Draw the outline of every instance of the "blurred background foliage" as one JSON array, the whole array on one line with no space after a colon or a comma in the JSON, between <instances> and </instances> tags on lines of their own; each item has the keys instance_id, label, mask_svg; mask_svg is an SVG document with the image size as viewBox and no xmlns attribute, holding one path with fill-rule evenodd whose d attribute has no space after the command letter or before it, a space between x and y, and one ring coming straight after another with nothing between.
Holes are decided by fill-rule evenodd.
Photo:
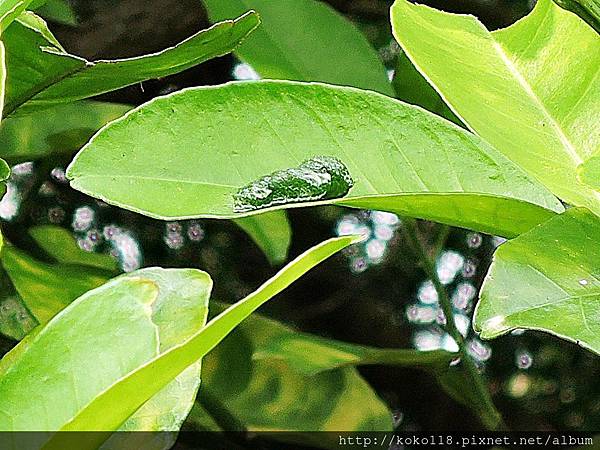
<instances>
[{"instance_id":1,"label":"blurred background foliage","mask_svg":"<svg viewBox=\"0 0 600 450\"><path fill-rule=\"evenodd\" d=\"M355 343L381 347L454 350L440 327L436 293L418 265L402 231L402 219L392 214L327 207L288 210L293 232L290 257L332 235L367 231L369 239L310 273L261 312L305 332ZM110 206L70 189L63 174L74 149L58 149L51 158L15 165L7 194L0 207L3 234L17 247L44 261L50 257L26 230L39 225L54 225L68 229L82 250L112 255L124 272L147 266L196 267L208 271L216 282L213 298L230 303L249 293L276 271L247 235L229 221L201 220L164 223ZM477 294L499 238L423 222L419 226L432 251L439 251L438 272L453 300L460 327L468 336L470 350L487 377L495 401L511 428L529 430L597 430L600 426L600 361L575 345L533 332L515 333L492 342L480 342L471 330L470 319ZM210 24L200 0L73 0L68 11L46 11L53 31L67 50L90 59L127 57L156 51L176 43ZM480 423L465 406L446 395L433 374L408 367L370 366L358 370L392 412L395 426L403 430L479 430ZM100 100L136 105L163 94L189 86L212 84L251 77L251 70L230 54L168 78L150 81L102 96ZM387 0L329 0L330 5L354 22L378 51L392 77L402 56L390 33ZM476 15L492 30L512 23L533 8L532 0L427 0L432 7ZM0 350L6 353L36 322L22 306L6 273L0 273ZM203 425L196 409L183 428L192 429ZM244 347L241 333L228 340L223 347ZM349 415L363 404L346 404L336 413ZM415 90L398 88L400 97L410 102ZM210 398L203 399L201 387L200 404L210 404ZM442 107L437 113L452 115ZM237 365L230 372L243 371ZM64 144L57 138L56 147Z\"/></svg>"}]
</instances>

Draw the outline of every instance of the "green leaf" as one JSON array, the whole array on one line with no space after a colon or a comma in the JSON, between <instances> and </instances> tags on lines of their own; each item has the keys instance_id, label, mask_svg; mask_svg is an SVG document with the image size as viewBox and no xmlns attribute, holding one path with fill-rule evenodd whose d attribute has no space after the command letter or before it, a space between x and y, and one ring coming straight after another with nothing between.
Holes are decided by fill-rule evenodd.
<instances>
[{"instance_id":1,"label":"green leaf","mask_svg":"<svg viewBox=\"0 0 600 450\"><path fill-rule=\"evenodd\" d=\"M576 16L558 7L550 0L539 0L532 13L508 28L490 33L472 16L449 14L403 0L397 0L392 8L392 24L395 37L414 64L436 89L459 118L469 127L514 162L518 164L565 201L600 212L600 194L576 180L576 167L597 149L600 142L600 130L597 125L600 118L600 79L597 75L600 67L600 36Z\"/></svg>"},{"instance_id":2,"label":"green leaf","mask_svg":"<svg viewBox=\"0 0 600 450\"><path fill-rule=\"evenodd\" d=\"M206 320L211 281L206 273L192 269L166 269L152 268L121 276L79 298L53 320L30 336L6 355L0 364L2 398L0 402L0 430L58 430L91 401L129 372L171 349L203 327ZM156 390L154 396L126 417L115 427L124 430L177 430L191 407L199 384L199 367L197 359L178 378ZM110 440L111 448L126 448L127 435L120 435ZM50 436L38 435L39 446ZM81 447L67 448L98 448L83 442ZM110 410L118 409L119 402L115 402Z\"/></svg>"},{"instance_id":3,"label":"green leaf","mask_svg":"<svg viewBox=\"0 0 600 450\"><path fill-rule=\"evenodd\" d=\"M32 0L0 0L0 34L2 34L11 23L25 10Z\"/></svg>"},{"instance_id":4,"label":"green leaf","mask_svg":"<svg viewBox=\"0 0 600 450\"><path fill-rule=\"evenodd\" d=\"M199 429L213 429L211 418L219 418L211 404L217 399L221 406L245 428L249 431L277 430L282 431L350 431L391 430L391 414L372 389L352 366L370 364L391 364L405 366L419 366L434 370L446 367L455 355L444 351L422 352L411 350L373 348L331 340L299 332L277 322L254 314L241 325L204 359L203 376L203 388L199 395L199 401L189 417L190 423ZM339 444L321 436L321 440L310 443L318 447L339 448ZM223 305L212 302L211 311L224 309ZM223 423L221 427L230 432L233 424ZM360 409L353 406L360 403Z\"/></svg>"},{"instance_id":5,"label":"green leaf","mask_svg":"<svg viewBox=\"0 0 600 450\"><path fill-rule=\"evenodd\" d=\"M0 41L0 122L3 116L3 112L5 93L6 76L5 57L5 49L4 45L2 41ZM0 158L0 201L4 195L6 191L6 186L4 182L9 177L10 173L10 168L4 160ZM1 3L0 6L1 9Z\"/></svg>"},{"instance_id":6,"label":"green leaf","mask_svg":"<svg viewBox=\"0 0 600 450\"><path fill-rule=\"evenodd\" d=\"M2 119L4 107L6 86L7 71L6 68L6 57L5 52L6 54L4 43L0 40L0 120Z\"/></svg>"},{"instance_id":7,"label":"green leaf","mask_svg":"<svg viewBox=\"0 0 600 450\"><path fill-rule=\"evenodd\" d=\"M71 154L81 148L97 130L110 121L119 117L129 110L130 106L92 101L80 101L78 102L57 105L24 115L14 115L4 120L0 125L0 155L13 163L35 160L57 152Z\"/></svg>"},{"instance_id":8,"label":"green leaf","mask_svg":"<svg viewBox=\"0 0 600 450\"><path fill-rule=\"evenodd\" d=\"M104 283L117 269L116 261L108 255L86 252L80 249L69 231L60 227L50 226L40 226L29 229L29 233L41 248L60 264L47 264L11 247L5 249L2 255L5 259L3 263L6 272L18 294L9 293L1 299L0 315L0 332L17 340L21 339L34 327L40 323L45 323L83 293Z\"/></svg>"},{"instance_id":9,"label":"green leaf","mask_svg":"<svg viewBox=\"0 0 600 450\"><path fill-rule=\"evenodd\" d=\"M2 159L0 159L0 181L4 181L8 179L10 175L10 168L6 162Z\"/></svg>"},{"instance_id":10,"label":"green leaf","mask_svg":"<svg viewBox=\"0 0 600 450\"><path fill-rule=\"evenodd\" d=\"M546 331L579 344L600 354L600 220L586 209L573 208L511 241L504 244L496 251L491 267L482 289L481 296L475 315L475 326L483 338L492 338L518 328Z\"/></svg>"},{"instance_id":11,"label":"green leaf","mask_svg":"<svg viewBox=\"0 0 600 450\"><path fill-rule=\"evenodd\" d=\"M6 162L2 159L0 157L0 199L1 199L6 191L6 186L4 182L5 181L9 178L10 174L10 168Z\"/></svg>"},{"instance_id":12,"label":"green leaf","mask_svg":"<svg viewBox=\"0 0 600 450\"><path fill-rule=\"evenodd\" d=\"M260 247L269 261L273 265L277 265L282 263L286 260L289 248L291 244L292 232L288 218L285 211L273 211L267 214L250 216L234 220L235 223L250 236L255 243Z\"/></svg>"},{"instance_id":13,"label":"green leaf","mask_svg":"<svg viewBox=\"0 0 600 450\"><path fill-rule=\"evenodd\" d=\"M79 100L117 89L149 79L162 77L182 71L212 58L229 53L236 46L258 25L259 19L255 13L251 12L233 21L229 20L219 23L209 29L201 31L175 46L154 54L121 60L89 62L81 58L65 53L57 44L39 17L35 25L19 18L3 35L9 62L6 104L6 113L10 114L20 107L20 113L25 109Z\"/></svg>"},{"instance_id":14,"label":"green leaf","mask_svg":"<svg viewBox=\"0 0 600 450\"><path fill-rule=\"evenodd\" d=\"M132 432L141 431L145 433L116 433L111 436L101 449L112 450L137 448L165 450L171 448L177 437L176 433L163 433L178 431L192 408L200 385L201 363L197 362L183 371L171 382L152 397L119 427L118 431ZM139 271L135 273L153 281L163 288L162 296L158 299L152 320L159 329L160 345L159 351L163 352L175 346L205 326L208 313L208 304L209 288L205 284L210 280L207 275L193 279L188 276L173 276L177 271L153 268ZM200 273L191 269L186 269L187 275ZM164 432L159 434L150 434L146 432Z\"/></svg>"},{"instance_id":15,"label":"green leaf","mask_svg":"<svg viewBox=\"0 0 600 450\"><path fill-rule=\"evenodd\" d=\"M96 448L153 396L189 366L196 363L243 320L262 304L280 292L321 261L358 240L348 236L327 241L309 250L289 264L259 289L215 318L205 327L186 338L174 334L169 348L162 348L161 333L157 333L157 313L172 326L165 328L176 334L185 315L179 316L177 304L167 310L160 308L162 283L157 278L144 275L143 271L120 277L80 297L33 336L10 352L0 364L0 411L0 430L104 430L108 433L93 433L78 449ZM208 275L195 269L180 270L162 270L181 277L172 290L186 301L200 301L206 306L211 285ZM79 438L69 433L53 435L44 448L70 448L67 441ZM44 441L49 436L40 436ZM28 394L33 390L36 396Z\"/></svg>"},{"instance_id":16,"label":"green leaf","mask_svg":"<svg viewBox=\"0 0 600 450\"><path fill-rule=\"evenodd\" d=\"M28 310L19 295L4 288L0 301L0 333L17 341L21 340L38 325L38 322ZM5 273L2 278L6 278Z\"/></svg>"},{"instance_id":17,"label":"green leaf","mask_svg":"<svg viewBox=\"0 0 600 450\"><path fill-rule=\"evenodd\" d=\"M355 352L346 352L338 348L345 343L330 342L304 334L295 335L294 331L275 322L253 315L205 358L203 388L198 401L189 418L190 424L199 429L211 429L210 420L214 410L208 402L215 398L248 431L276 430L281 431L352 431L391 430L391 414L369 385L363 380L355 369L348 366L357 360ZM294 347L288 351L271 346L268 341L279 337L287 338ZM310 443L323 448L331 448L333 443L326 439ZM220 424L226 431L230 431L228 424ZM312 353L298 351L302 347ZM313 357L319 358L313 365ZM359 402L360 408L352 407Z\"/></svg>"},{"instance_id":18,"label":"green leaf","mask_svg":"<svg viewBox=\"0 0 600 450\"><path fill-rule=\"evenodd\" d=\"M65 25L74 26L78 24L78 21L74 11L70 4L67 0L47 0L40 5L35 9L37 13L46 19Z\"/></svg>"},{"instance_id":19,"label":"green leaf","mask_svg":"<svg viewBox=\"0 0 600 450\"><path fill-rule=\"evenodd\" d=\"M578 167L578 176L582 183L584 183L597 191L600 191L600 154L591 157Z\"/></svg>"},{"instance_id":20,"label":"green leaf","mask_svg":"<svg viewBox=\"0 0 600 450\"><path fill-rule=\"evenodd\" d=\"M563 209L558 200L503 156L477 137L434 115L376 93L342 87L279 81L229 83L219 87L195 88L154 100L107 126L82 149L66 171L72 187L113 204L157 218L166 219L199 217L236 218L244 216L233 212L233 194L244 185L273 171L298 166L302 161L318 155L337 156L347 167L356 183L346 197L317 203L383 210L409 216L419 217L506 236L514 236L545 220ZM285 204L283 207L309 206L316 203Z\"/></svg>"},{"instance_id":21,"label":"green leaf","mask_svg":"<svg viewBox=\"0 0 600 450\"><path fill-rule=\"evenodd\" d=\"M111 273L90 267L62 264L51 264L40 261L11 246L4 246L1 261L3 266L26 306L39 323L46 323L75 299L86 292L103 284Z\"/></svg>"},{"instance_id":22,"label":"green leaf","mask_svg":"<svg viewBox=\"0 0 600 450\"><path fill-rule=\"evenodd\" d=\"M554 0L557 5L576 14L580 17L598 33L600 33L600 2L597 0Z\"/></svg>"},{"instance_id":23,"label":"green leaf","mask_svg":"<svg viewBox=\"0 0 600 450\"><path fill-rule=\"evenodd\" d=\"M422 107L461 126L460 121L449 108L440 96L414 66L404 52L401 52L398 57L398 61L392 82L396 93L396 98L405 102Z\"/></svg>"},{"instance_id":24,"label":"green leaf","mask_svg":"<svg viewBox=\"0 0 600 450\"><path fill-rule=\"evenodd\" d=\"M324 2L312 0L204 0L211 20L216 21L238 16L250 9L256 10L260 15L262 24L236 51L236 55L249 64L264 78L304 81L318 81L373 90L393 96L393 90L387 77L385 68L378 55L364 36L354 25Z\"/></svg>"},{"instance_id":25,"label":"green leaf","mask_svg":"<svg viewBox=\"0 0 600 450\"><path fill-rule=\"evenodd\" d=\"M117 261L110 255L84 251L78 245L72 233L68 230L61 227L49 225L42 225L30 228L28 232L40 247L49 255L59 263L92 267L112 272L118 271L118 266Z\"/></svg>"},{"instance_id":26,"label":"green leaf","mask_svg":"<svg viewBox=\"0 0 600 450\"><path fill-rule=\"evenodd\" d=\"M239 326L239 335L247 335L252 342L253 360L273 359L284 362L291 369L304 375L311 376L328 370L351 366L366 365L393 365L413 367L434 368L446 367L458 354L445 351L420 351L412 349L388 349L372 347L338 341L300 332L278 322L256 314ZM225 310L226 305L212 302L211 307L213 312Z\"/></svg>"}]
</instances>

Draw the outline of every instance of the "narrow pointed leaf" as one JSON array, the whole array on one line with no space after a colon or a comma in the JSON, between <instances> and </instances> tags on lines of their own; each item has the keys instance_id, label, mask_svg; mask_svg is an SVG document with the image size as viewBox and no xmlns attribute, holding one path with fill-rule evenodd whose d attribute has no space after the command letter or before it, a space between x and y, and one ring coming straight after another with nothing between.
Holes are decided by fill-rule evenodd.
<instances>
[{"instance_id":1,"label":"narrow pointed leaf","mask_svg":"<svg viewBox=\"0 0 600 450\"><path fill-rule=\"evenodd\" d=\"M350 86L377 91L393 97L393 92L383 64L379 56L363 34L350 22L325 2L314 0L203 0L212 21L219 21L232 17L236 17L251 9L257 11L261 18L261 25L234 51L240 58L252 66L262 78L304 81L317 81Z\"/></svg>"},{"instance_id":2,"label":"narrow pointed leaf","mask_svg":"<svg viewBox=\"0 0 600 450\"><path fill-rule=\"evenodd\" d=\"M475 326L483 338L493 338L516 328L542 330L577 343L600 354L600 222L597 216L582 208L573 208L511 241L504 244L496 251L490 271L484 283L475 316Z\"/></svg>"},{"instance_id":3,"label":"narrow pointed leaf","mask_svg":"<svg viewBox=\"0 0 600 450\"><path fill-rule=\"evenodd\" d=\"M600 146L600 129L597 125L600 119L600 36L577 16L556 6L551 0L539 0L531 14L506 29L490 32L473 16L451 14L401 0L397 0L392 7L392 24L395 37L414 64L436 89L462 122L541 182L566 202L600 212L600 193L577 180L577 167Z\"/></svg>"},{"instance_id":4,"label":"narrow pointed leaf","mask_svg":"<svg viewBox=\"0 0 600 450\"><path fill-rule=\"evenodd\" d=\"M410 349L379 348L349 343L320 337L312 334L300 332L274 320L255 314L241 325L236 333L247 336L252 340L253 360L274 359L283 362L293 370L308 376L316 375L321 372L349 366L370 365L392 365L429 368L433 369L447 366L458 354L446 351L421 351ZM211 311L224 311L227 305L214 302Z\"/></svg>"},{"instance_id":5,"label":"narrow pointed leaf","mask_svg":"<svg viewBox=\"0 0 600 450\"><path fill-rule=\"evenodd\" d=\"M189 418L190 424L199 429L211 429L211 403L217 398L220 405L248 431L276 430L281 431L382 431L391 429L390 411L352 365L360 361L369 348L330 340L295 331L277 322L253 314L204 359L203 386L199 399ZM320 442L310 442L319 448L333 448L332 441L323 436ZM394 359L411 360L413 355L397 349ZM424 364L432 363L431 355L423 355ZM212 303L211 308L224 309L222 305ZM443 355L437 354L438 362L442 365ZM226 431L231 431L231 425L222 424ZM362 407L353 407L358 401Z\"/></svg>"},{"instance_id":6,"label":"narrow pointed leaf","mask_svg":"<svg viewBox=\"0 0 600 450\"><path fill-rule=\"evenodd\" d=\"M348 169L355 183L347 196L317 204L331 203L353 207L384 210L410 216L420 217L506 236L515 236L563 210L557 199L484 141L433 114L375 93L342 87L279 81L259 81L191 89L155 100L135 110L101 130L78 154L67 170L72 187L113 204L161 219L201 217L236 218L258 212L239 214L234 213L233 195L241 187L273 171L295 167L311 157L328 155L338 157ZM286 204L282 207L310 206L311 202Z\"/></svg>"},{"instance_id":7,"label":"narrow pointed leaf","mask_svg":"<svg viewBox=\"0 0 600 450\"><path fill-rule=\"evenodd\" d=\"M313 267L337 252L361 239L353 235L329 240L310 249L290 263L253 293L228 309L207 324L208 325L185 341L146 364L131 372L111 388L81 410L77 417L64 425L62 431L89 429L91 425L100 430L112 429L148 398L155 391L160 389L170 380L195 361L202 357L211 350L240 323L259 307L286 288ZM116 398L120 399L120 409L113 415L101 415L98 411L105 411L108 404L113 404ZM60 444L61 435L57 435L57 439L52 445Z\"/></svg>"},{"instance_id":8,"label":"narrow pointed leaf","mask_svg":"<svg viewBox=\"0 0 600 450\"><path fill-rule=\"evenodd\" d=\"M10 114L18 108L27 109L84 99L149 79L162 77L182 71L215 57L227 54L241 42L258 24L258 16L251 12L234 21L230 20L215 25L194 35L177 45L157 53L138 57L118 60L103 60L90 62L67 53L52 38L44 23L38 18L35 22L18 19L6 32L3 36L9 61L6 106L6 113Z\"/></svg>"},{"instance_id":9,"label":"narrow pointed leaf","mask_svg":"<svg viewBox=\"0 0 600 450\"><path fill-rule=\"evenodd\" d=\"M449 365L455 354L443 351L424 352L413 350L375 348L342 342L300 332L273 320L253 314L203 360L203 386L196 406L192 411L188 422L198 429L211 429L211 403L215 399L248 431L274 430L285 431L382 431L391 429L391 413L373 390L360 376L354 366L371 364L421 367L436 373ZM337 437L323 435L309 443L320 448L339 448ZM212 302L211 311L223 310L226 306ZM221 424L227 432L231 430L231 424Z\"/></svg>"}]
</instances>

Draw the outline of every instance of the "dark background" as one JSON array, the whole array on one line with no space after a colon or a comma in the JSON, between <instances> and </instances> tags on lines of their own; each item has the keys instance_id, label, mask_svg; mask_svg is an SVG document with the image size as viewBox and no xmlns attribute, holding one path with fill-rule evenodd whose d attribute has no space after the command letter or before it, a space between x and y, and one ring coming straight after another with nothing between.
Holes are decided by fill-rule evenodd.
<instances>
[{"instance_id":1,"label":"dark background","mask_svg":"<svg viewBox=\"0 0 600 450\"><path fill-rule=\"evenodd\" d=\"M437 325L412 323L410 319L410 306L416 303L418 289L425 280L399 226L394 232L381 262L370 261L361 248L339 255L313 271L261 311L306 331L347 341L378 346L408 348L415 345L417 333L423 330L435 336ZM473 340L474 353L479 356L496 403L511 428L525 430L599 430L600 391L597 380L600 373L600 362L589 353L550 336L527 332L519 335L511 335L483 344ZM100 225L114 224L130 231L143 251L143 266L196 267L208 271L215 280L215 297L233 303L276 272L249 238L230 222L202 220L195 224L205 233L200 241L187 238L188 222L166 224L129 212L105 206L98 209ZM91 59L133 56L155 51L176 43L210 24L199 0L73 0L80 24L77 28L52 23L51 28L68 51ZM447 430L476 430L482 427L467 409L448 397L431 376L417 370L370 366L359 370L395 412L400 429ZM96 203L50 175L51 168L66 166L70 161L58 159L49 164L35 165L33 174L20 181L24 200L18 215L11 222L3 223L3 230L11 242L30 251L36 251L22 232L23 228L42 223L54 223L70 228L75 208ZM103 96L103 100L140 104L159 94L187 86L222 83L231 80L235 57L228 55L169 78L151 81ZM292 256L335 234L337 225L344 216L359 225L373 228L377 224L369 213L327 207L289 210L293 231ZM479 288L498 240L451 228L444 248L461 254L465 262L450 287L450 294L461 283L465 282ZM330 4L357 24L378 49L389 48L391 37L388 22L388 9L392 2L381 0L330 0ZM428 4L443 9L477 15L490 29L506 26L528 12L533 4L523 0L429 0ZM422 223L421 230L433 240L443 230L439 225ZM0 345L6 351L15 343L3 337ZM169 241L169 233L181 234L182 242ZM393 55L385 54L387 64L393 69ZM5 293L10 291L9 281L4 279ZM471 331L468 339L476 339Z\"/></svg>"}]
</instances>

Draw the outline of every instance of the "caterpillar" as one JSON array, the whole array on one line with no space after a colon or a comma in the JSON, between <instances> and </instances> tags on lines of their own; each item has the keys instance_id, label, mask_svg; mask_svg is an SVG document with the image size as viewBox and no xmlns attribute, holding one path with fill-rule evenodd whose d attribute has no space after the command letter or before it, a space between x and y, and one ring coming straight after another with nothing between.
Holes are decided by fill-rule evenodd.
<instances>
[{"instance_id":1,"label":"caterpillar","mask_svg":"<svg viewBox=\"0 0 600 450\"><path fill-rule=\"evenodd\" d=\"M346 196L354 182L346 166L338 158L329 156L316 156L305 161L297 167L280 170L264 176L240 188L234 195L234 212L245 212L284 204L331 199Z\"/></svg>"}]
</instances>

